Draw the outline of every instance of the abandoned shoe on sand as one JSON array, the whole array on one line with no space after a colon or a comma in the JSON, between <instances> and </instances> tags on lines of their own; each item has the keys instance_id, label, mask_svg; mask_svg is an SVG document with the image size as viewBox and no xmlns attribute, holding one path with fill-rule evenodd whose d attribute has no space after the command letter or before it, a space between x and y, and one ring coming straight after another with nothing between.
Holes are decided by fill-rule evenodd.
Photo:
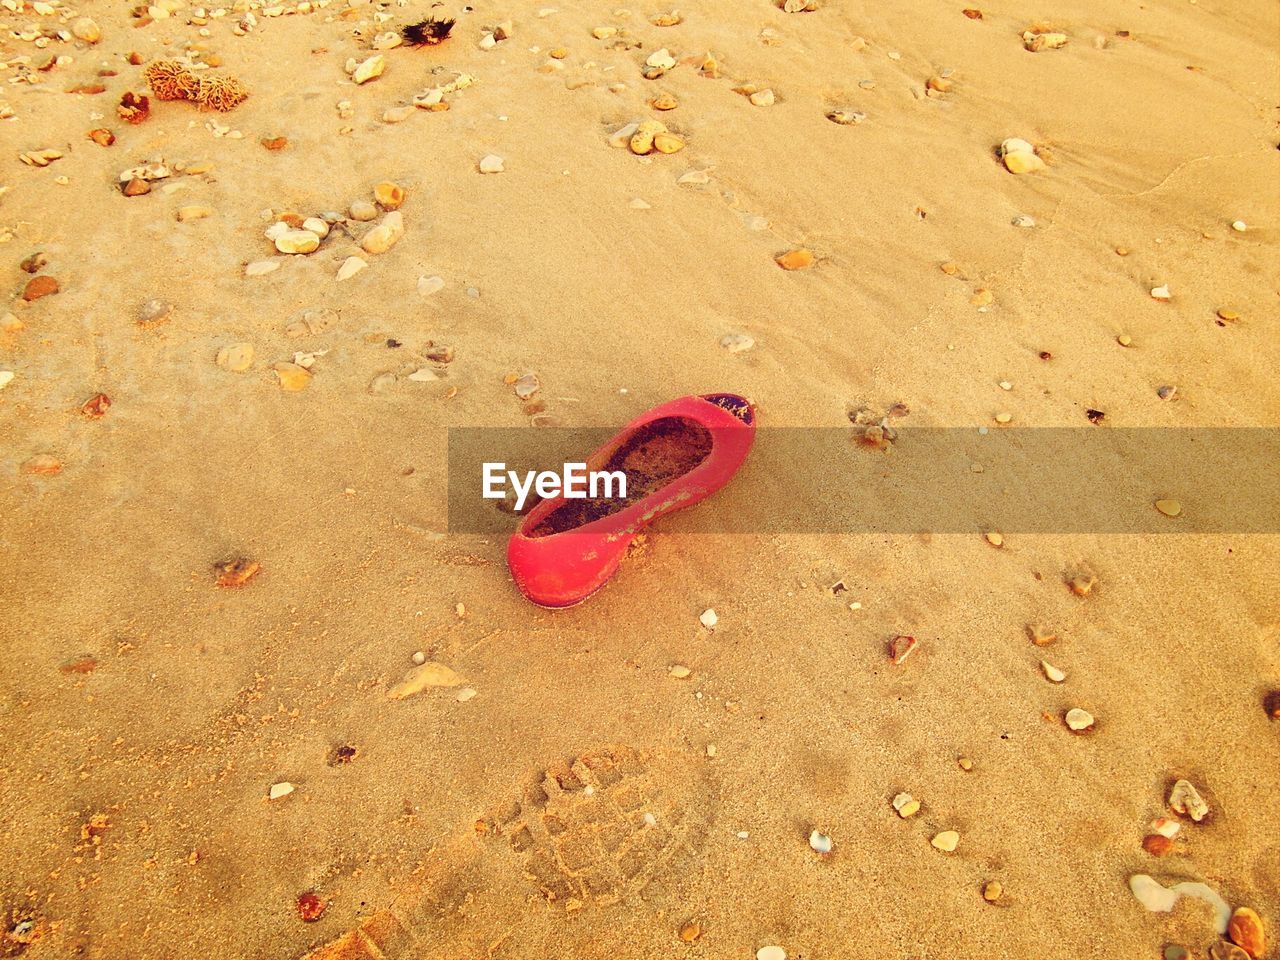
<instances>
[{"instance_id":1,"label":"abandoned shoe on sand","mask_svg":"<svg viewBox=\"0 0 1280 960\"><path fill-rule=\"evenodd\" d=\"M523 520L508 543L508 564L519 589L530 601L545 607L568 607L588 598L614 575L633 538L655 519L699 502L728 482L746 459L755 437L756 413L749 401L731 393L681 397L658 406L633 420L586 461L587 471L621 472L625 478L625 496L568 498L563 494L538 503Z\"/></svg>"}]
</instances>

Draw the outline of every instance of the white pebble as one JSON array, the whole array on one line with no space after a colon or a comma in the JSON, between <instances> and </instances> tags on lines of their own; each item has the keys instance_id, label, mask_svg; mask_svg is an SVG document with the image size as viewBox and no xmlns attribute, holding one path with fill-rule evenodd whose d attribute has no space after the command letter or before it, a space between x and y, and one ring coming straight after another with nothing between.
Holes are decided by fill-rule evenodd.
<instances>
[{"instance_id":1,"label":"white pebble","mask_svg":"<svg viewBox=\"0 0 1280 960\"><path fill-rule=\"evenodd\" d=\"M756 953L756 960L787 960L787 956L786 952L782 947L774 945L770 945L759 948Z\"/></svg>"},{"instance_id":2,"label":"white pebble","mask_svg":"<svg viewBox=\"0 0 1280 960\"><path fill-rule=\"evenodd\" d=\"M823 855L829 854L833 848L833 843L831 837L815 829L811 833L809 837L809 846L816 852Z\"/></svg>"},{"instance_id":3,"label":"white pebble","mask_svg":"<svg viewBox=\"0 0 1280 960\"><path fill-rule=\"evenodd\" d=\"M479 171L483 174L492 174L499 173L504 171L504 162L502 158L494 154L490 154L483 157L479 162Z\"/></svg>"},{"instance_id":4,"label":"white pebble","mask_svg":"<svg viewBox=\"0 0 1280 960\"><path fill-rule=\"evenodd\" d=\"M280 782L271 785L269 788L268 799L273 801L284 797L294 792L295 786L289 782Z\"/></svg>"},{"instance_id":5,"label":"white pebble","mask_svg":"<svg viewBox=\"0 0 1280 960\"><path fill-rule=\"evenodd\" d=\"M699 617L700 622L706 629L714 629L718 622L718 617L714 608L708 608Z\"/></svg>"}]
</instances>

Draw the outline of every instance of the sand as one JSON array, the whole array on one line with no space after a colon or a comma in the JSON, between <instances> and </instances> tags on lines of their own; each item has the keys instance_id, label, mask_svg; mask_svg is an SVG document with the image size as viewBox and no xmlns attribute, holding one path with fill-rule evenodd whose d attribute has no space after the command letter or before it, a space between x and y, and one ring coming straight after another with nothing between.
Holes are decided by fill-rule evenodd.
<instances>
[{"instance_id":1,"label":"sand","mask_svg":"<svg viewBox=\"0 0 1280 960\"><path fill-rule=\"evenodd\" d=\"M733 390L754 400L762 425L850 428L850 410L907 403L912 426L975 427L1008 410L1020 425L1087 427L1085 409L1106 410L1108 426L1276 426L1279 180L1276 8L1247 2L995 4L970 20L957 4L822 1L814 13L787 14L762 0L689 3L679 26L650 26L655 7L477 2L440 47L388 50L382 76L355 87L342 67L372 55L368 40L434 12L425 2L351 9L339 2L232 34L239 13L193 25L190 6L142 25L121 6L84 2L102 40L34 46L9 32L60 26L60 13L0 12L6 79L59 54L73 59L0 92L16 116L0 123L0 244L13 323L0 336L0 505L0 722L10 746L0 765L0 956L299 958L370 919L400 925L387 957L747 957L773 943L795 958L1155 957L1170 942L1203 952L1215 938L1204 904L1148 914L1127 890L1131 873L1201 881L1260 913L1274 939L1280 915L1277 736L1261 702L1280 682L1277 538L1266 535L1018 535L996 550L977 533L683 534L680 516L663 523L609 586L581 607L552 614L524 601L506 573L503 539L446 532L446 429L527 426L535 409L564 426L610 427L681 393ZM405 187L404 237L346 282L334 275L358 245L336 232L312 255L278 255L262 232L279 212L344 211L385 179ZM251 95L225 115L156 99L141 125L116 117L120 94L144 92L139 61L179 55L200 42ZM1140 845L1176 777L1196 782L1214 810L1157 860ZM662 91L680 102L660 119L688 144L680 153L639 158L607 141ZM388 700L416 650L456 671L466 684ZM751 464L716 500L763 516L787 479L752 475ZM477 79L443 110L384 124L383 113L464 72ZM213 166L122 196L119 171L158 159ZM20 262L40 250L61 292L27 304ZM1034 143L1048 168L1015 176L996 157L1009 136ZM570 899L558 857L585 857L601 888ZM301 391L284 392L271 366L321 350ZM456 349L441 381L411 382L430 341ZM1027 52L1021 34L1038 20L1070 35L1066 48ZM242 588L218 588L215 564L237 557L262 565ZM294 339L284 330L304 310L328 310L329 328ZM658 80L640 78L644 58L663 45L681 62ZM256 349L244 373L214 363L218 350L242 342ZM144 329L135 313L151 297L173 303L168 321ZM503 379L533 371L542 385L530 408ZM898 633L920 640L909 660L891 665L884 645ZM773 258L797 247L815 252L812 268L783 272ZM1092 712L1096 728L1077 737L1061 721L1072 706ZM1063 583L1080 562L1099 578L1086 598ZM923 804L914 819L899 819L889 801L906 790ZM1050 624L1060 639L1043 651L1028 640L1028 623ZM328 908L304 924L295 899L314 890ZM601 25L622 27L639 49L591 37ZM481 50L483 31L510 18L513 36ZM775 92L761 108L733 89L752 82ZM928 97L924 82L950 67L951 91ZM101 420L79 411L99 391L112 401ZM64 155L43 168L18 154L51 147ZM929 846L944 829L961 834L952 855ZM823 858L806 841L818 827L835 845ZM742 353L719 346L730 332L755 338ZM1068 673L1062 686L1043 678L1042 656ZM835 108L867 114L856 126L826 119ZM279 270L246 278L245 263L274 259ZM208 205L212 216L177 222L185 205ZM42 455L62 465L56 476L29 472ZM115 132L110 148L85 138L97 126ZM710 50L722 76L698 75ZM101 95L62 92L98 80Z\"/></svg>"}]
</instances>

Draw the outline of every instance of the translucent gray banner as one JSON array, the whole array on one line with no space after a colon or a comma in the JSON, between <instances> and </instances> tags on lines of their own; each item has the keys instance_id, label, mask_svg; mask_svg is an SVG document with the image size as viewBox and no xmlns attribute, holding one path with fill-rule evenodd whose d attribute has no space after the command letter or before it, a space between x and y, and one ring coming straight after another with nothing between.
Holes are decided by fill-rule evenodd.
<instances>
[{"instance_id":1,"label":"translucent gray banner","mask_svg":"<svg viewBox=\"0 0 1280 960\"><path fill-rule=\"evenodd\" d=\"M900 428L888 438L868 437L862 427L847 428L761 428L747 462L725 487L701 504L658 521L661 528L683 532L750 533L1275 533L1280 532L1280 428ZM449 530L461 533L507 534L519 524L513 496L504 501L483 498L485 464L504 464L507 471L563 471L565 463L582 462L615 434L611 429L453 428L449 431L448 470ZM523 514L538 501L530 494Z\"/></svg>"}]
</instances>

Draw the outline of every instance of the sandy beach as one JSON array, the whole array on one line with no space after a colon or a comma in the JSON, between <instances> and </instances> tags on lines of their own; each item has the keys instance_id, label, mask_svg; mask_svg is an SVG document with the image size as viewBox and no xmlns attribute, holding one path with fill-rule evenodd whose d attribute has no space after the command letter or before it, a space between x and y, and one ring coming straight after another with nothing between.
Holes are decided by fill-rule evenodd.
<instances>
[{"instance_id":1,"label":"sandy beach","mask_svg":"<svg viewBox=\"0 0 1280 960\"><path fill-rule=\"evenodd\" d=\"M754 403L760 429L808 427L884 439L858 456L908 456L911 428L1274 428L1280 424L1280 150L1280 11L1243 0L957 4L702 0L678 8L544 0L534 4L244 0L233 7L4 0L0 16L0 652L0 957L454 960L554 957L963 960L994 957L1258 960L1280 936L1280 531L1202 532L1208 494L1172 474L1120 509L1142 515L1144 533L960 530L697 531L697 508L655 524L605 589L568 611L534 607L511 582L504 537L451 528L447 497L450 430L616 427L672 397L731 390ZM755 471L752 459L706 506L764 520L793 479ZM421 661L442 665L439 684L399 698L396 685ZM428 18L456 21L440 43L409 44L401 31ZM1046 463L1045 498L1074 482ZM857 499L837 478L811 496Z\"/></svg>"}]
</instances>

